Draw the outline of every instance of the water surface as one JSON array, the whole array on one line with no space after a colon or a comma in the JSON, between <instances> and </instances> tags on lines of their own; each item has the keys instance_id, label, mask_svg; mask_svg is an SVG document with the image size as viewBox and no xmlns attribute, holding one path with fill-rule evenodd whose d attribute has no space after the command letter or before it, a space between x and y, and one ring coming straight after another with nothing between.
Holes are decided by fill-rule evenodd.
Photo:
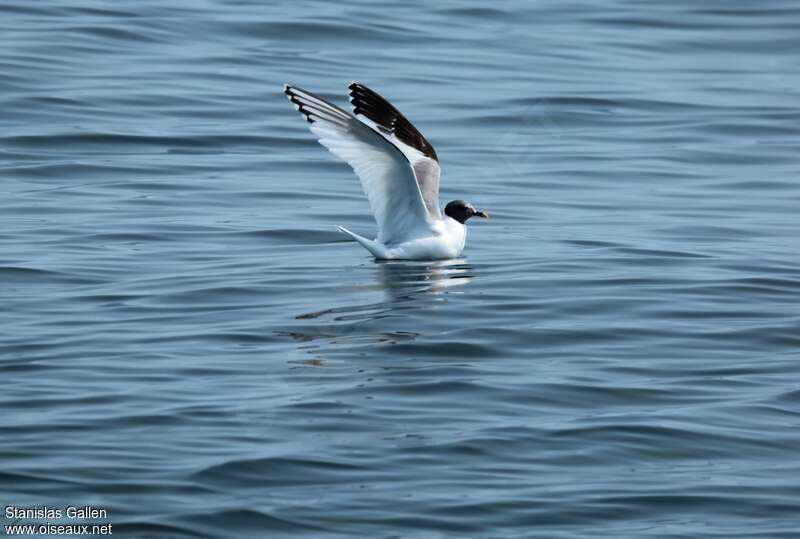
<instances>
[{"instance_id":1,"label":"water surface","mask_svg":"<svg viewBox=\"0 0 800 539\"><path fill-rule=\"evenodd\" d=\"M34 3L14 0L0 4L0 364L2 391L0 498L5 506L103 506L117 535L136 538L373 537L432 538L795 537L800 526L800 384L800 270L797 209L800 202L800 11L794 2L554 2L434 3L306 2L269 5L247 1L109 2L94 0ZM320 147L280 91L287 80L344 104L348 81L359 80L392 99L435 145L443 166L442 199L467 198L493 217L471 226L464 258L450 262L378 263L334 228L337 223L369 236L376 228L352 172Z\"/></svg>"}]
</instances>

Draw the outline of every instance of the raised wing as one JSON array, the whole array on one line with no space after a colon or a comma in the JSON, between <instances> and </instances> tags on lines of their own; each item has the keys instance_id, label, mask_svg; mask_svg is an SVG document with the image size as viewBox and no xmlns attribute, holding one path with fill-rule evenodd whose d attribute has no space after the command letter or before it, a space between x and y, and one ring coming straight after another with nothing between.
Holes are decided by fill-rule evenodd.
<instances>
[{"instance_id":1,"label":"raised wing","mask_svg":"<svg viewBox=\"0 0 800 539\"><path fill-rule=\"evenodd\" d=\"M430 232L430 222L415 175L408 160L400 150L379 134L353 116L318 96L299 88L285 85L284 91L291 101L311 125L310 129L318 138L319 142L335 155L349 164L360 180L379 228L378 241L387 245L399 243Z\"/></svg>"},{"instance_id":2,"label":"raised wing","mask_svg":"<svg viewBox=\"0 0 800 539\"><path fill-rule=\"evenodd\" d=\"M437 155L433 147L405 116L383 97L369 88L354 81L349 87L351 104L355 115L401 150L409 161L414 171L426 208L431 219L442 219L439 204L439 194L440 168Z\"/></svg>"}]
</instances>

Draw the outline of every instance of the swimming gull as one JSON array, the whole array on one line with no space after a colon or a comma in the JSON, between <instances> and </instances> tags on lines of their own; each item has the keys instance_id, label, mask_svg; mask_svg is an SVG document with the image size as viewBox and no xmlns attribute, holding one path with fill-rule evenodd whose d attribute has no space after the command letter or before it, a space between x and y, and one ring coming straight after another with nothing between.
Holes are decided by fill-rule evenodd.
<instances>
[{"instance_id":1,"label":"swimming gull","mask_svg":"<svg viewBox=\"0 0 800 539\"><path fill-rule=\"evenodd\" d=\"M488 214L461 200L450 201L445 207L443 215L439 207L440 168L435 150L420 132L386 99L362 84L353 81L349 87L353 114L308 91L286 84L283 91L311 125L310 130L329 151L349 164L359 178L378 226L377 239L370 240L340 226L336 228L354 239L378 259L446 259L458 257L464 249L466 234L466 221L473 216L488 218Z\"/></svg>"}]
</instances>

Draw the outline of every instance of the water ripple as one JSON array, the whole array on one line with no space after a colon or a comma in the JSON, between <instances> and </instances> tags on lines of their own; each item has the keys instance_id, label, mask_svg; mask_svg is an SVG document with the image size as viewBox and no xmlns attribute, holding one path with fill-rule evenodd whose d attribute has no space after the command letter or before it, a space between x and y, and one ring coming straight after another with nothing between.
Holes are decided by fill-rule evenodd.
<instances>
[{"instance_id":1,"label":"water ripple","mask_svg":"<svg viewBox=\"0 0 800 539\"><path fill-rule=\"evenodd\" d=\"M3 375L0 490L6 503L26 506L92 505L108 509L115 534L139 537L682 537L795 537L797 528L800 319L796 308L800 287L797 230L799 130L797 49L800 9L779 0L753 6L681 2L664 5L612 2L599 6L548 1L485 6L308 2L298 5L219 0L191 4L74 2L47 5L13 0L0 5L3 131L0 137L0 369ZM322 150L281 94L282 83L292 81L347 107L346 87L351 78L369 84L395 102L436 147L443 167L442 201L466 197L493 214L489 222L471 224L464 258L446 262L375 262L333 227L337 224L373 236L376 226L352 171Z\"/></svg>"}]
</instances>

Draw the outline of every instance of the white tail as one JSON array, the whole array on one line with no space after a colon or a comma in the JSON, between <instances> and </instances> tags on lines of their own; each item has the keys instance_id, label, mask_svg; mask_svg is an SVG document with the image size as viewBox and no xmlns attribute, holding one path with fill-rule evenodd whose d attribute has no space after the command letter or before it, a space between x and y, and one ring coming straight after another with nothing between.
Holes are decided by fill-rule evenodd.
<instances>
[{"instance_id":1,"label":"white tail","mask_svg":"<svg viewBox=\"0 0 800 539\"><path fill-rule=\"evenodd\" d=\"M363 237L341 226L336 226L340 231L348 235L354 239L373 255L377 258L386 258L386 248L376 242Z\"/></svg>"}]
</instances>

